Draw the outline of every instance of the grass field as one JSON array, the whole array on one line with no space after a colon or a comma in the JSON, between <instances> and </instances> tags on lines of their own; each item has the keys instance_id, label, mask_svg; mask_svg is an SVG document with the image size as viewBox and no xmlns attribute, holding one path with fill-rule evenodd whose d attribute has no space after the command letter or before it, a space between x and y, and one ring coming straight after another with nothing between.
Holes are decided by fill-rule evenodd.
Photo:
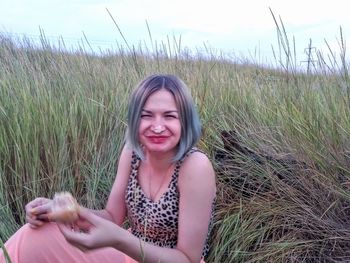
<instances>
[{"instance_id":1,"label":"grass field","mask_svg":"<svg viewBox=\"0 0 350 263\"><path fill-rule=\"evenodd\" d=\"M118 157L126 125L126 108L130 92L145 75L157 72L176 74L186 82L191 89L203 123L203 136L199 146L211 157L217 173L218 198L211 250L207 262L342 262L350 261L350 143L350 82L345 54L345 44L341 45L340 55L326 60L320 53L316 63L306 71L298 71L286 37L280 34L280 56L275 56L281 67L269 68L249 61L235 62L216 54L197 55L180 48L171 53L165 44L154 53L140 49L120 50L99 56L89 54L82 49L70 54L45 43L38 49L27 40L19 44L4 36L0 37L0 239L6 241L24 222L24 205L36 196L52 197L55 192L63 190L72 192L83 205L95 208L103 207L115 176Z\"/></svg>"}]
</instances>

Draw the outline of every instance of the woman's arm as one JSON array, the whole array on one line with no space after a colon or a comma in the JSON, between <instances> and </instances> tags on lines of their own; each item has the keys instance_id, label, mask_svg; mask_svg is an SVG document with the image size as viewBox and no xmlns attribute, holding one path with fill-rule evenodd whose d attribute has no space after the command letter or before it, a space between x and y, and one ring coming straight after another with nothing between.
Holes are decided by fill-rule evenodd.
<instances>
[{"instance_id":1,"label":"woman's arm","mask_svg":"<svg viewBox=\"0 0 350 263\"><path fill-rule=\"evenodd\" d=\"M190 262L199 262L201 257L202 251L204 247L208 232L208 228L210 223L213 202L216 194L216 184L215 173L211 163L205 154L196 151L186 158L180 170L180 173L178 185L180 194L179 221L178 228L178 238L177 249L181 250L186 255Z\"/></svg>"},{"instance_id":2,"label":"woman's arm","mask_svg":"<svg viewBox=\"0 0 350 263\"><path fill-rule=\"evenodd\" d=\"M122 225L125 219L126 214L125 197L125 192L127 185L128 180L131 170L132 151L125 146L124 146L120 155L119 161L118 163L117 174L110 193L105 209L101 210L95 210L89 209L89 211L103 218L113 222L120 226Z\"/></svg>"}]
</instances>

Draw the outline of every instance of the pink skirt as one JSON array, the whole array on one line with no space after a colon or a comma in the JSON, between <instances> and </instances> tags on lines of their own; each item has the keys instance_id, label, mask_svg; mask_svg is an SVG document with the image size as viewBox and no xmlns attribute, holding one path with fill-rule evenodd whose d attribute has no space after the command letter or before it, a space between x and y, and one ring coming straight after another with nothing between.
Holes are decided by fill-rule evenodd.
<instances>
[{"instance_id":1,"label":"pink skirt","mask_svg":"<svg viewBox=\"0 0 350 263\"><path fill-rule=\"evenodd\" d=\"M69 263L73 262L86 263L137 263L136 261L118 250L111 248L104 248L93 250L89 252L83 252L68 243L63 236L55 223L48 223L37 229L31 229L28 224L23 226L5 243L5 247L10 257L12 263L46 263L50 262L61 263ZM0 263L6 263L6 261L2 251L0 248ZM205 263L202 259L201 263Z\"/></svg>"}]
</instances>

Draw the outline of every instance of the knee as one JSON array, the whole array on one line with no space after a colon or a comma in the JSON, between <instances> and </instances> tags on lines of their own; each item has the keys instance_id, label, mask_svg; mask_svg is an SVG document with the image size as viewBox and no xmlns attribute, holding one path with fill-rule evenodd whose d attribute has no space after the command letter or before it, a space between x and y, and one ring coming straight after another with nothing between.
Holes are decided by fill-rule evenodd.
<instances>
[{"instance_id":1,"label":"knee","mask_svg":"<svg viewBox=\"0 0 350 263\"><path fill-rule=\"evenodd\" d=\"M48 223L36 229L31 228L28 224L24 225L21 230L22 232L22 236L17 248L20 252L22 260L24 258L30 262L34 262L42 257L50 254L52 249L56 247L60 242L64 242L64 239L56 224L52 223Z\"/></svg>"},{"instance_id":2,"label":"knee","mask_svg":"<svg viewBox=\"0 0 350 263\"><path fill-rule=\"evenodd\" d=\"M40 248L45 250L45 248L50 246L50 244L54 243L61 239L62 239L60 231L55 223L47 223L40 227L35 229L30 227L29 224L24 225L20 230L18 241L17 241L22 253L32 253Z\"/></svg>"}]
</instances>

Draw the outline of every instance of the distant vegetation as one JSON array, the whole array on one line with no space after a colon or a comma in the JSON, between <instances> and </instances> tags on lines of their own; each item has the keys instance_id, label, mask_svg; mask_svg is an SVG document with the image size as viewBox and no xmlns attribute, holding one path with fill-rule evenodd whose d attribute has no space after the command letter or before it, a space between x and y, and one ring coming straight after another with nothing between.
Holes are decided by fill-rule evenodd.
<instances>
[{"instance_id":1,"label":"distant vegetation","mask_svg":"<svg viewBox=\"0 0 350 263\"><path fill-rule=\"evenodd\" d=\"M139 49L121 50L98 56L81 50L70 54L43 42L42 48L36 48L28 41L20 44L0 35L0 239L4 241L24 223L24 205L36 196L52 197L55 192L63 190L72 192L83 205L96 208L103 207L115 176L118 157L126 125L126 108L130 91L146 75L157 72L173 73L182 78L191 89L203 122L203 137L199 145L212 159L217 172L218 198L211 250L207 262L344 262L350 259L350 85L344 42L340 46L340 56L324 59L320 53L316 65L310 60L308 70L299 71L294 60L292 48L282 28L278 28L280 45L275 57L280 67L268 67L247 61L234 62L216 54L194 55L179 48L171 53L166 45L159 46L153 53Z\"/></svg>"}]
</instances>

